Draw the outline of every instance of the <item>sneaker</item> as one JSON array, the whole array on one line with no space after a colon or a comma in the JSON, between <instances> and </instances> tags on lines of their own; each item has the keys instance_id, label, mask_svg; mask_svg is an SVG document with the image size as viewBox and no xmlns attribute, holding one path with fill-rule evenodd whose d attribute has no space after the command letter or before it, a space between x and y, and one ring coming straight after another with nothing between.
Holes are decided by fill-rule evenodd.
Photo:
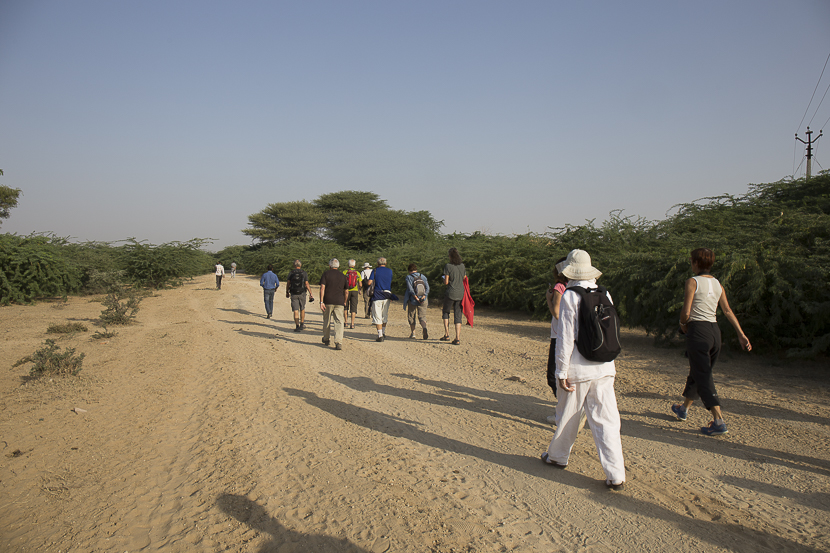
<instances>
[{"instance_id":1,"label":"sneaker","mask_svg":"<svg viewBox=\"0 0 830 553\"><path fill-rule=\"evenodd\" d=\"M412 332L409 337L411 339L415 339L415 334L416 333Z\"/></svg>"},{"instance_id":2,"label":"sneaker","mask_svg":"<svg viewBox=\"0 0 830 553\"><path fill-rule=\"evenodd\" d=\"M330 340L324 339L323 338L322 343L327 346L330 344Z\"/></svg>"},{"instance_id":3,"label":"sneaker","mask_svg":"<svg viewBox=\"0 0 830 553\"><path fill-rule=\"evenodd\" d=\"M384 336L378 336L376 340L378 342L383 342L384 340Z\"/></svg>"},{"instance_id":4,"label":"sneaker","mask_svg":"<svg viewBox=\"0 0 830 553\"><path fill-rule=\"evenodd\" d=\"M271 318L271 314L269 313L267 313L266 318L266 319L270 319Z\"/></svg>"},{"instance_id":5,"label":"sneaker","mask_svg":"<svg viewBox=\"0 0 830 553\"><path fill-rule=\"evenodd\" d=\"M335 346L335 350L342 350L342 347L340 343L336 343Z\"/></svg>"},{"instance_id":6,"label":"sneaker","mask_svg":"<svg viewBox=\"0 0 830 553\"><path fill-rule=\"evenodd\" d=\"M556 416L554 415L550 415L546 417L546 420L549 424L556 425Z\"/></svg>"},{"instance_id":7,"label":"sneaker","mask_svg":"<svg viewBox=\"0 0 830 553\"><path fill-rule=\"evenodd\" d=\"M671 406L672 413L674 413L678 420L683 421L687 420L687 410L682 405L676 404Z\"/></svg>"},{"instance_id":8,"label":"sneaker","mask_svg":"<svg viewBox=\"0 0 830 553\"><path fill-rule=\"evenodd\" d=\"M720 435L728 433L727 427L725 423L718 425L713 422L712 422L706 427L701 427L701 432L705 435L709 436L713 436Z\"/></svg>"},{"instance_id":9,"label":"sneaker","mask_svg":"<svg viewBox=\"0 0 830 553\"><path fill-rule=\"evenodd\" d=\"M305 330L306 328L305 324L304 323L300 323L300 330Z\"/></svg>"},{"instance_id":10,"label":"sneaker","mask_svg":"<svg viewBox=\"0 0 830 553\"><path fill-rule=\"evenodd\" d=\"M298 325L297 324L294 330L295 332L299 332L301 331L301 327Z\"/></svg>"},{"instance_id":11,"label":"sneaker","mask_svg":"<svg viewBox=\"0 0 830 553\"><path fill-rule=\"evenodd\" d=\"M423 339L426 340L428 339L428 333L427 328L424 328L423 331Z\"/></svg>"}]
</instances>

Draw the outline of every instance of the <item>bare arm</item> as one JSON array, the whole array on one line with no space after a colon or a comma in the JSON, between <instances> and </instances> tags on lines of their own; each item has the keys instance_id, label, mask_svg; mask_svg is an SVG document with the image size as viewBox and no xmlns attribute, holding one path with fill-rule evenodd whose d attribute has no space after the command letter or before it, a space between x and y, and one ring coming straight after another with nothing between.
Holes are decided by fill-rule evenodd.
<instances>
[{"instance_id":1,"label":"bare arm","mask_svg":"<svg viewBox=\"0 0 830 553\"><path fill-rule=\"evenodd\" d=\"M320 302L321 310L325 310L325 309L323 301L326 284L321 284L320 287Z\"/></svg>"},{"instance_id":2,"label":"bare arm","mask_svg":"<svg viewBox=\"0 0 830 553\"><path fill-rule=\"evenodd\" d=\"M546 298L549 310L553 317L557 320L559 319L560 308L560 304L562 296L558 291L550 289L549 288L546 294Z\"/></svg>"},{"instance_id":3,"label":"bare arm","mask_svg":"<svg viewBox=\"0 0 830 553\"><path fill-rule=\"evenodd\" d=\"M739 342L742 348L747 351L752 351L752 346L742 329L737 318L731 309L728 302L725 290L723 290L719 300L719 306L727 319L736 331L738 335Z\"/></svg>"}]
</instances>

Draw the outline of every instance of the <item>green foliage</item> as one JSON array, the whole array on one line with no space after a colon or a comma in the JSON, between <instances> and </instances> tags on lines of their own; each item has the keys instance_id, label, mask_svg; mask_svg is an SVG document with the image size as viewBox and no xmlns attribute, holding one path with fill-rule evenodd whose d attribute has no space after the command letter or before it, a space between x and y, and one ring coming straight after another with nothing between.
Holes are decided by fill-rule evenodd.
<instances>
[{"instance_id":1,"label":"green foliage","mask_svg":"<svg viewBox=\"0 0 830 553\"><path fill-rule=\"evenodd\" d=\"M18 206L18 200L21 190L3 185L0 185L0 224L2 224L2 220L10 217L10 210Z\"/></svg>"},{"instance_id":2,"label":"green foliage","mask_svg":"<svg viewBox=\"0 0 830 553\"><path fill-rule=\"evenodd\" d=\"M263 211L249 216L249 224L251 228L243 229L243 233L260 242L267 243L273 243L285 240L308 240L320 236L325 226L326 220L325 215L309 201L303 201L286 202L269 204Z\"/></svg>"},{"instance_id":3,"label":"green foliage","mask_svg":"<svg viewBox=\"0 0 830 553\"><path fill-rule=\"evenodd\" d=\"M48 326L46 332L51 333L68 334L78 332L87 332L88 330L84 324L77 322L73 323L69 323L61 324L53 323Z\"/></svg>"},{"instance_id":4,"label":"green foliage","mask_svg":"<svg viewBox=\"0 0 830 553\"><path fill-rule=\"evenodd\" d=\"M47 339L42 347L35 351L32 355L24 357L16 362L12 367L17 367L26 363L34 363L30 370L30 376L35 377L40 377L46 375L76 375L80 372L85 354L75 355L75 348L71 348L67 347L63 352L53 339Z\"/></svg>"},{"instance_id":5,"label":"green foliage","mask_svg":"<svg viewBox=\"0 0 830 553\"><path fill-rule=\"evenodd\" d=\"M126 325L132 323L139 309L139 304L143 298L142 296L136 289L122 286L113 286L101 304L106 308L101 314L99 318L106 325Z\"/></svg>"},{"instance_id":6,"label":"green foliage","mask_svg":"<svg viewBox=\"0 0 830 553\"><path fill-rule=\"evenodd\" d=\"M2 220L10 217L10 210L17 207L19 196L22 190L9 187L4 185L0 185L0 224L2 224ZM0 169L0 177L4 172Z\"/></svg>"},{"instance_id":7,"label":"green foliage","mask_svg":"<svg viewBox=\"0 0 830 553\"><path fill-rule=\"evenodd\" d=\"M312 202L302 201L271 204L261 212L249 216L249 228L241 231L261 244L275 244L285 241L307 241L319 238L332 240L344 248L358 251L382 248L414 241L434 239L443 222L437 221L427 211L411 212L392 210L376 193L356 191L343 191L322 195Z\"/></svg>"},{"instance_id":8,"label":"green foliage","mask_svg":"<svg viewBox=\"0 0 830 553\"><path fill-rule=\"evenodd\" d=\"M249 249L248 247L239 245L227 247L213 255L214 262L221 262L228 271L232 262L237 263L237 271L244 271L243 267L241 263L242 254Z\"/></svg>"},{"instance_id":9,"label":"green foliage","mask_svg":"<svg viewBox=\"0 0 830 553\"><path fill-rule=\"evenodd\" d=\"M28 303L37 298L52 296L63 296L69 293L75 293L80 289L82 272L66 253L65 249L66 241L52 236L34 235L23 237L4 233L0 238L0 304L19 303Z\"/></svg>"},{"instance_id":10,"label":"green foliage","mask_svg":"<svg viewBox=\"0 0 830 553\"><path fill-rule=\"evenodd\" d=\"M126 279L135 284L157 288L180 285L184 279L209 272L214 263L213 256L200 249L207 240L195 239L185 242L171 242L156 246L131 239L121 248L120 260Z\"/></svg>"}]
</instances>

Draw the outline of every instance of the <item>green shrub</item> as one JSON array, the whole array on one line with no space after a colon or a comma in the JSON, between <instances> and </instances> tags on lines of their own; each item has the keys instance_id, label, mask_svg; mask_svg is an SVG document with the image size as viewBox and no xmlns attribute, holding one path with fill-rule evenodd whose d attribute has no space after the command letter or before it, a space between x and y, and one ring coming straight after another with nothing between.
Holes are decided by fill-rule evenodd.
<instances>
[{"instance_id":1,"label":"green shrub","mask_svg":"<svg viewBox=\"0 0 830 553\"><path fill-rule=\"evenodd\" d=\"M117 335L117 332L113 331L108 331L106 327L101 331L96 331L92 336L93 339L106 339L111 338Z\"/></svg>"},{"instance_id":2,"label":"green shrub","mask_svg":"<svg viewBox=\"0 0 830 553\"><path fill-rule=\"evenodd\" d=\"M143 298L138 291L133 288L121 286L113 286L105 298L101 303L107 308L101 314L99 318L104 324L119 325L126 325L132 323L139 309L139 304Z\"/></svg>"},{"instance_id":3,"label":"green shrub","mask_svg":"<svg viewBox=\"0 0 830 553\"><path fill-rule=\"evenodd\" d=\"M0 304L7 305L12 302L21 303L30 303L38 298L53 296L64 296L78 291L81 284L81 271L72 261L65 248L66 240L46 235L32 235L23 237L12 234L1 234L0 239Z\"/></svg>"},{"instance_id":4,"label":"green shrub","mask_svg":"<svg viewBox=\"0 0 830 553\"><path fill-rule=\"evenodd\" d=\"M60 333L65 334L77 332L87 332L87 327L81 323L75 322L76 323L54 324L50 324L47 328L47 333Z\"/></svg>"},{"instance_id":5,"label":"green shrub","mask_svg":"<svg viewBox=\"0 0 830 553\"><path fill-rule=\"evenodd\" d=\"M214 263L212 255L200 249L207 241L202 239L194 239L187 242L171 242L156 246L131 239L121 248L120 259L126 279L131 283L156 288L181 285L184 279L203 274L211 270Z\"/></svg>"},{"instance_id":6,"label":"green shrub","mask_svg":"<svg viewBox=\"0 0 830 553\"><path fill-rule=\"evenodd\" d=\"M24 357L16 362L12 367L17 367L26 363L34 363L30 370L30 376L35 377L40 377L46 375L77 375L82 368L82 364L85 354L75 355L75 348L71 348L67 347L63 352L53 339L47 339L42 347L35 351L32 355Z\"/></svg>"}]
</instances>

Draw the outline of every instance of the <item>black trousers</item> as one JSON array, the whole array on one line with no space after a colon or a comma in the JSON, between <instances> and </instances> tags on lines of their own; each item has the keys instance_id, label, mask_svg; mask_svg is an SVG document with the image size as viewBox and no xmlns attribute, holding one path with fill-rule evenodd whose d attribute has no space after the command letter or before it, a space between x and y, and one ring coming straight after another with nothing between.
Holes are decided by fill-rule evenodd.
<instances>
[{"instance_id":1,"label":"black trousers","mask_svg":"<svg viewBox=\"0 0 830 553\"><path fill-rule=\"evenodd\" d=\"M713 368L719 355L721 347L721 334L717 323L694 321L688 323L687 334L687 354L690 365L690 372L682 395L688 399L700 399L707 410L720 405L713 378Z\"/></svg>"}]
</instances>

